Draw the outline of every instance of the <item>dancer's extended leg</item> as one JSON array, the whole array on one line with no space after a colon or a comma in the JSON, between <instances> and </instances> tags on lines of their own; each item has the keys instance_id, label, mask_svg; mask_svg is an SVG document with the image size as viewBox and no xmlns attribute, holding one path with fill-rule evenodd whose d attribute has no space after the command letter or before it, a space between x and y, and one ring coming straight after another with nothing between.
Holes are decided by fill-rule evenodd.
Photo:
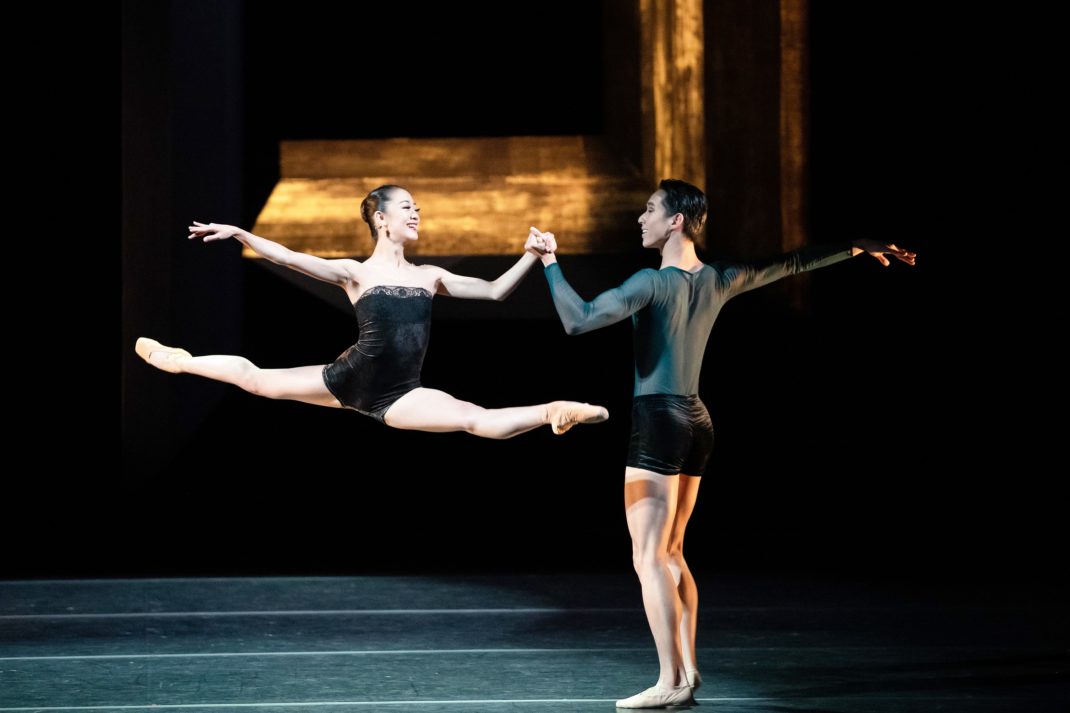
<instances>
[{"instance_id":1,"label":"dancer's extended leg","mask_svg":"<svg viewBox=\"0 0 1070 713\"><path fill-rule=\"evenodd\" d=\"M529 406L489 409L456 398L437 389L418 388L404 395L390 407L384 415L385 422L394 428L438 432L461 431L488 438L505 439L547 424L553 425L555 433L562 433L578 423L593 423L606 420L608 413L603 407L577 402L561 401Z\"/></svg>"},{"instance_id":2,"label":"dancer's extended leg","mask_svg":"<svg viewBox=\"0 0 1070 713\"><path fill-rule=\"evenodd\" d=\"M187 350L165 346L146 337L137 340L135 349L140 356L153 366L172 373L188 373L235 385L250 393L268 398L294 400L315 405L340 408L341 405L325 386L322 375L323 365L276 369L261 369L244 357L229 355L192 356Z\"/></svg>"}]
</instances>

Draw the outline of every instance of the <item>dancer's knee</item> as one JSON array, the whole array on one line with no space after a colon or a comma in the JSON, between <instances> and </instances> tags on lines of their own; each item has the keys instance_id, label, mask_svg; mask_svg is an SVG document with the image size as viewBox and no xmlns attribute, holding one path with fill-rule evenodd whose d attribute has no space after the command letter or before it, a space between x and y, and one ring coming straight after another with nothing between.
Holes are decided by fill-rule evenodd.
<instances>
[{"instance_id":1,"label":"dancer's knee","mask_svg":"<svg viewBox=\"0 0 1070 713\"><path fill-rule=\"evenodd\" d=\"M633 566L638 574L641 576L645 573L651 571L659 570L665 567L669 561L669 556L667 552L662 549L655 546L645 546L633 548Z\"/></svg>"},{"instance_id":2,"label":"dancer's knee","mask_svg":"<svg viewBox=\"0 0 1070 713\"><path fill-rule=\"evenodd\" d=\"M261 369L244 357L238 357L239 361L236 366L236 385L255 395L271 398L278 398L281 391L280 385L270 378L266 370Z\"/></svg>"},{"instance_id":3,"label":"dancer's knee","mask_svg":"<svg viewBox=\"0 0 1070 713\"><path fill-rule=\"evenodd\" d=\"M667 557L667 561L674 574L674 578L678 583L683 575L689 572L689 568L683 555L682 549L674 551L670 551Z\"/></svg>"},{"instance_id":4,"label":"dancer's knee","mask_svg":"<svg viewBox=\"0 0 1070 713\"><path fill-rule=\"evenodd\" d=\"M482 408L473 404L466 404L460 411L459 416L461 427L468 433L488 438L494 438L499 439L508 437L509 433L495 417L494 413L490 410Z\"/></svg>"}]
</instances>

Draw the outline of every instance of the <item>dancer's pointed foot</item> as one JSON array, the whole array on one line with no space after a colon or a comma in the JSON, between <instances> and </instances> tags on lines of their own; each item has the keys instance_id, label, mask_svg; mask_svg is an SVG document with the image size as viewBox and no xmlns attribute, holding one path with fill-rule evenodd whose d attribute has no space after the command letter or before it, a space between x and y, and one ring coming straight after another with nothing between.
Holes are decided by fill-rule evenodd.
<instances>
[{"instance_id":1,"label":"dancer's pointed foot","mask_svg":"<svg viewBox=\"0 0 1070 713\"><path fill-rule=\"evenodd\" d=\"M625 699L619 700L615 704L617 708L665 708L670 706L691 705L695 703L692 693L692 687L686 684L678 687L668 687L654 686L640 693Z\"/></svg>"},{"instance_id":2,"label":"dancer's pointed foot","mask_svg":"<svg viewBox=\"0 0 1070 713\"><path fill-rule=\"evenodd\" d=\"M686 678L689 685L693 691L697 691L702 686L702 679L698 669L692 669L685 672Z\"/></svg>"},{"instance_id":3,"label":"dancer's pointed foot","mask_svg":"<svg viewBox=\"0 0 1070 713\"><path fill-rule=\"evenodd\" d=\"M556 401L549 404L547 409L550 424L554 433L560 435L569 430L574 425L579 424L597 423L608 419L608 411L603 407L585 403L565 401Z\"/></svg>"},{"instance_id":4,"label":"dancer's pointed foot","mask_svg":"<svg viewBox=\"0 0 1070 713\"><path fill-rule=\"evenodd\" d=\"M162 370L174 373L180 372L179 359L183 357L193 357L190 353L184 349L165 346L150 338L140 337L135 343L135 352L150 364Z\"/></svg>"}]
</instances>

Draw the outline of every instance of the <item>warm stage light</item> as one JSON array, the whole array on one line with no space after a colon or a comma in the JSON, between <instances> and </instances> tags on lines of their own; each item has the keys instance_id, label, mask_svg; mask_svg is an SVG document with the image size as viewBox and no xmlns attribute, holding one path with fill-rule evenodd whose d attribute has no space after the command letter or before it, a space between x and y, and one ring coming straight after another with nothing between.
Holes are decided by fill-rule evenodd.
<instances>
[{"instance_id":1,"label":"warm stage light","mask_svg":"<svg viewBox=\"0 0 1070 713\"><path fill-rule=\"evenodd\" d=\"M520 137L283 142L281 149L281 178L256 222L254 232L299 251L326 257L370 255L373 245L367 226L359 219L359 203L369 191L384 183L400 184L410 190L422 210L420 240L406 250L411 255L476 255L520 253L530 225L556 233L563 253L591 253L635 249L638 234L635 222L651 190L639 173L607 148L600 137Z\"/></svg>"}]
</instances>

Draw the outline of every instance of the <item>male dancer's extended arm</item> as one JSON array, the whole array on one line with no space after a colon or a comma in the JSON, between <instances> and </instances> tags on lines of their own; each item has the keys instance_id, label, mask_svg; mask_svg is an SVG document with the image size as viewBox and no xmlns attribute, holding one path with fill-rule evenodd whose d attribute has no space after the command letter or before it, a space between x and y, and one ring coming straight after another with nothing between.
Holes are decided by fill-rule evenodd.
<instances>
[{"instance_id":1,"label":"male dancer's extended arm","mask_svg":"<svg viewBox=\"0 0 1070 713\"><path fill-rule=\"evenodd\" d=\"M621 321L641 309L652 301L654 293L654 269L644 269L631 276L620 286L606 291L589 301L584 301L568 283L555 259L547 264L544 273L547 279L555 307L567 333L573 335L591 331Z\"/></svg>"}]
</instances>

